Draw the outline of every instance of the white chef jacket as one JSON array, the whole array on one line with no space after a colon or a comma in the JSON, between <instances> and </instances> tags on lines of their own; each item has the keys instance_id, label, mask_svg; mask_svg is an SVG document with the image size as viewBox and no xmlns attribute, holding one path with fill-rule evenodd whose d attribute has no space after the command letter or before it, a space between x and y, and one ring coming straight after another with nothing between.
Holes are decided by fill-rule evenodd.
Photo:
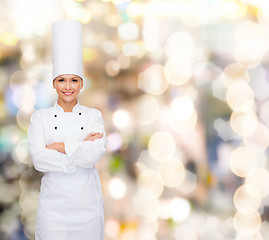
<instances>
[{"instance_id":1,"label":"white chef jacket","mask_svg":"<svg viewBox=\"0 0 269 240\"><path fill-rule=\"evenodd\" d=\"M33 113L31 117L28 133L28 141L30 152L35 169L46 173L41 180L40 194L39 198L36 221L35 236L35 240L103 240L104 236L104 218L103 201L100 180L97 169L94 167L97 161L102 157L106 150L107 143L102 115L99 110L80 105L79 102L73 107L72 112L64 112L57 99L53 107L38 110ZM54 142L64 142L66 154L45 147ZM103 137L94 141L82 141L90 132L100 132L104 134Z\"/></svg>"}]
</instances>

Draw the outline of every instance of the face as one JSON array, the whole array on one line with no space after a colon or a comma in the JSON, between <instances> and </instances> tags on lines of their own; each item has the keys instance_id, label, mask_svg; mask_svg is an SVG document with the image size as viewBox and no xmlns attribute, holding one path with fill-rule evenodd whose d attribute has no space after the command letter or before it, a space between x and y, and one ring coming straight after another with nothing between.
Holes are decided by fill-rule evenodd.
<instances>
[{"instance_id":1,"label":"face","mask_svg":"<svg viewBox=\"0 0 269 240\"><path fill-rule=\"evenodd\" d=\"M60 75L54 79L53 83L53 87L56 89L58 96L58 98L64 101L69 102L75 100L80 91L83 86L83 81L79 76L71 74L62 74L64 75Z\"/></svg>"}]
</instances>

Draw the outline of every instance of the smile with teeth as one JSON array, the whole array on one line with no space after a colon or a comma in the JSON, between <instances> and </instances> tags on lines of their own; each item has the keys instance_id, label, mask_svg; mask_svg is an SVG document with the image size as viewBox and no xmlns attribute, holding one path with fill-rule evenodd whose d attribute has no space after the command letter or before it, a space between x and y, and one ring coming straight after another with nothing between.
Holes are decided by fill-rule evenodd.
<instances>
[{"instance_id":1,"label":"smile with teeth","mask_svg":"<svg viewBox=\"0 0 269 240\"><path fill-rule=\"evenodd\" d=\"M64 92L63 91L64 95L69 96L73 94L73 92Z\"/></svg>"}]
</instances>

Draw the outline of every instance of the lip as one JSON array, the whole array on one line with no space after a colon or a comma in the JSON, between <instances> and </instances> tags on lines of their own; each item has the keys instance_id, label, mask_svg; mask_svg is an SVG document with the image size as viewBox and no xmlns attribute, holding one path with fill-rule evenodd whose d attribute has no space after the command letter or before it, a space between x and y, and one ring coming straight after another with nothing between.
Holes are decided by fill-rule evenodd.
<instances>
[{"instance_id":1,"label":"lip","mask_svg":"<svg viewBox=\"0 0 269 240\"><path fill-rule=\"evenodd\" d=\"M63 92L63 94L67 96L71 96L74 92Z\"/></svg>"}]
</instances>

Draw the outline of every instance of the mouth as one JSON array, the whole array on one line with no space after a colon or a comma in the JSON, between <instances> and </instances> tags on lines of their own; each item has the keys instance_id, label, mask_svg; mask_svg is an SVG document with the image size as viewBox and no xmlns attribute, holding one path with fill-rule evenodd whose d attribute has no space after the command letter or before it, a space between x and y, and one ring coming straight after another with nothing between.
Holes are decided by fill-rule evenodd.
<instances>
[{"instance_id":1,"label":"mouth","mask_svg":"<svg viewBox=\"0 0 269 240\"><path fill-rule=\"evenodd\" d=\"M63 92L63 94L67 96L70 96L74 93L72 92Z\"/></svg>"}]
</instances>

